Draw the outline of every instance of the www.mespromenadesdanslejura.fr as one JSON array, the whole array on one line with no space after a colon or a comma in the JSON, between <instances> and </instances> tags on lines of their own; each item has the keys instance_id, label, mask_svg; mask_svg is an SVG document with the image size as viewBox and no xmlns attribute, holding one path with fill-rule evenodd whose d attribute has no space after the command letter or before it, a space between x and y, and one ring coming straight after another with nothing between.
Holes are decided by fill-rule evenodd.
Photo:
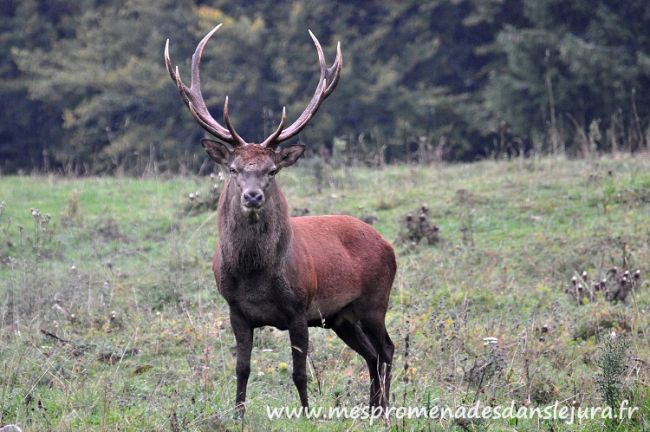
<instances>
[{"instance_id":1,"label":"www.mespromenadesdanslejura.fr","mask_svg":"<svg viewBox=\"0 0 650 432\"><path fill-rule=\"evenodd\" d=\"M278 407L266 406L267 416L270 420L307 418L318 420L334 420L339 419L368 420L370 424L383 419L426 419L444 421L462 419L480 419L505 420L514 419L561 420L569 424L580 423L587 420L610 419L630 419L640 408L630 406L628 400L622 400L619 407L613 408L609 406L577 406L567 405L559 401L543 406L518 406L514 400L508 405L486 405L479 401L471 405L460 405L455 407L442 405L420 406L391 406L384 411L379 407L360 406L312 407L303 409L302 407Z\"/></svg>"}]
</instances>

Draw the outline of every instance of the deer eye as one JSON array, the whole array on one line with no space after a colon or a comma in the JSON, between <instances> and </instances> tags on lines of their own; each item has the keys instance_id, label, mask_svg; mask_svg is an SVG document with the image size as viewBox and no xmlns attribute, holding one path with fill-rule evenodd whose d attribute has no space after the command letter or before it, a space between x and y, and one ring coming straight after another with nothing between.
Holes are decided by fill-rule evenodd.
<instances>
[{"instance_id":1,"label":"deer eye","mask_svg":"<svg viewBox=\"0 0 650 432\"><path fill-rule=\"evenodd\" d=\"M236 169L231 167L230 169L230 173L233 174L237 174L237 170Z\"/></svg>"},{"instance_id":2,"label":"deer eye","mask_svg":"<svg viewBox=\"0 0 650 432\"><path fill-rule=\"evenodd\" d=\"M277 174L278 170L279 169L274 169L270 171L269 171L268 175L271 176L275 176Z\"/></svg>"}]
</instances>

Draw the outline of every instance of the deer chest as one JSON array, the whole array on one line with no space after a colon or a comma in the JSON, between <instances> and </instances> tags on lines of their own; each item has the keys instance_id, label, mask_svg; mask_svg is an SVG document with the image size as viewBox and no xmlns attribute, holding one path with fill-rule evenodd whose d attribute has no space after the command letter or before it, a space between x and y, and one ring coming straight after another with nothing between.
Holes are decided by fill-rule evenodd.
<instances>
[{"instance_id":1,"label":"deer chest","mask_svg":"<svg viewBox=\"0 0 650 432\"><path fill-rule=\"evenodd\" d=\"M297 296L284 278L276 276L272 277L257 275L250 275L245 277L226 279L220 286L221 293L231 309L235 308L255 327L270 325L282 329L287 329L293 319L303 308L303 302Z\"/></svg>"}]
</instances>

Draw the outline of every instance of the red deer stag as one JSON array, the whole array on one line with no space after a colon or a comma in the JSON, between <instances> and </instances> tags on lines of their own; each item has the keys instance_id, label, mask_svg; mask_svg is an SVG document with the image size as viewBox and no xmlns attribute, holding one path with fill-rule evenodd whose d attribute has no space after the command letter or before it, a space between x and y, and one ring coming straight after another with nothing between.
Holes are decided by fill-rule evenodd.
<instances>
[{"instance_id":1,"label":"red deer stag","mask_svg":"<svg viewBox=\"0 0 650 432\"><path fill-rule=\"evenodd\" d=\"M308 326L319 326L333 329L342 340L366 360L371 379L370 406L386 409L389 397L390 373L394 347L385 327L385 316L396 269L394 249L374 228L351 216L319 216L289 217L287 202L275 178L279 171L294 164L304 152L304 145L290 145L278 150L278 144L297 135L314 115L322 102L332 93L339 79L342 61L339 42L335 64L327 68L320 42L309 32L317 51L320 67L320 77L314 95L304 111L293 124L285 128L285 108L276 131L259 144L246 142L235 130L229 117L227 96L224 107L225 128L211 116L201 93L199 67L204 47L220 25L207 34L199 43L192 58L190 87L183 84L177 67L172 69L167 39L164 57L167 70L178 87L182 99L199 125L220 140L203 139L202 144L210 158L230 172L219 200L217 214L219 239L213 260L213 269L218 289L227 302L237 346L236 375L237 379L236 408L243 415L253 338L253 329L268 325L289 331L293 363L293 379L303 407L308 407L306 364L308 349Z\"/></svg>"}]
</instances>

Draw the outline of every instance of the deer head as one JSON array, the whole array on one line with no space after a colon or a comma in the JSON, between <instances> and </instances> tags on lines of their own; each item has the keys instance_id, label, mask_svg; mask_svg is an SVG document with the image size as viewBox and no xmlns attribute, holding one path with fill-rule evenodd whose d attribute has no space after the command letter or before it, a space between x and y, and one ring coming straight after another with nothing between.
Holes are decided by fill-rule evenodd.
<instances>
[{"instance_id":1,"label":"deer head","mask_svg":"<svg viewBox=\"0 0 650 432\"><path fill-rule=\"evenodd\" d=\"M169 39L166 43L164 54L166 68L179 90L182 99L199 125L219 140L203 139L201 142L208 155L218 164L222 165L229 171L237 186L241 197L240 201L243 209L249 211L256 211L265 204L265 191L269 185L273 183L275 174L283 168L293 165L301 156L306 148L302 145L291 145L278 150L279 144L297 135L308 123L317 111L320 105L333 91L339 80L342 64L342 57L339 41L335 61L331 67L327 67L321 45L310 30L309 33L316 48L320 67L320 76L314 95L303 112L292 124L285 128L286 110L283 106L279 125L267 138L260 143L247 142L237 133L229 117L228 100L226 95L223 112L226 128L218 123L209 113L201 92L199 67L203 51L209 39L221 27L220 23L200 41L192 57L191 68L191 80L189 88L182 82L178 67L173 68L169 55Z\"/></svg>"}]
</instances>

